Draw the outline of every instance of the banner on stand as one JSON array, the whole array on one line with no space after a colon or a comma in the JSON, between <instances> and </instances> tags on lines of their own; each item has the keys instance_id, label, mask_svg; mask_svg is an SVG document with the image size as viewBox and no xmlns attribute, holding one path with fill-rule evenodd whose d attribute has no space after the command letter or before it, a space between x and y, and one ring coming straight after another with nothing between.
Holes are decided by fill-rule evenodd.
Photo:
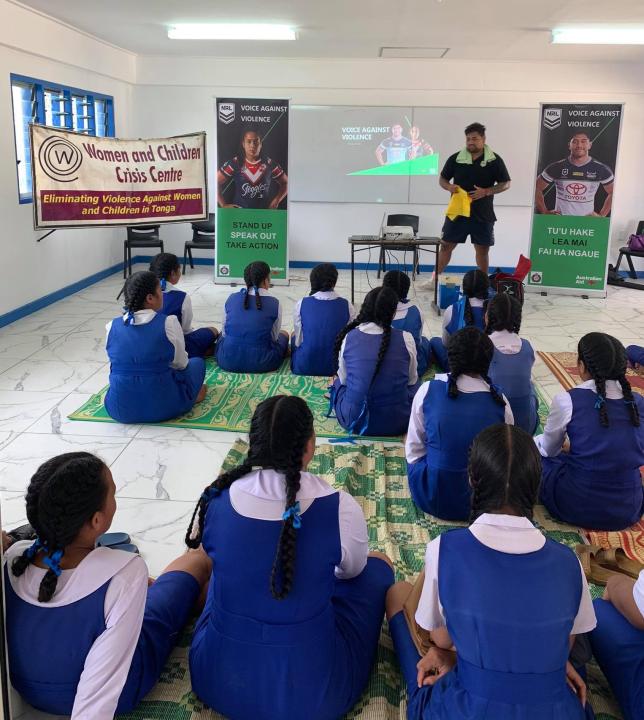
<instances>
[{"instance_id":1,"label":"banner on stand","mask_svg":"<svg viewBox=\"0 0 644 720\"><path fill-rule=\"evenodd\" d=\"M621 104L556 104L541 104L541 117L538 160L530 252L532 266L527 283L537 289L584 294L605 294L610 234L610 220L614 194L616 165L623 108Z\"/></svg>"},{"instance_id":2,"label":"banner on stand","mask_svg":"<svg viewBox=\"0 0 644 720\"><path fill-rule=\"evenodd\" d=\"M288 281L288 172L289 100L236 98L216 98L218 167L217 174L217 218L215 272L215 282L242 281L244 268L253 261L265 261L271 268L272 280Z\"/></svg>"}]
</instances>

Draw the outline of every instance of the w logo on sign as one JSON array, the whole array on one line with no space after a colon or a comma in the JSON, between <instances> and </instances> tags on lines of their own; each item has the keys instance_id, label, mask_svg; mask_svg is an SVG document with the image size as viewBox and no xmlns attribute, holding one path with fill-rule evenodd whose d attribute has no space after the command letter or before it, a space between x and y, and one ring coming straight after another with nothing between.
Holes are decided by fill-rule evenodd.
<instances>
[{"instance_id":1,"label":"w logo on sign","mask_svg":"<svg viewBox=\"0 0 644 720\"><path fill-rule=\"evenodd\" d=\"M552 108L548 108L544 110L543 123L544 127L550 130L554 130L561 125L562 113L562 109Z\"/></svg>"},{"instance_id":2,"label":"w logo on sign","mask_svg":"<svg viewBox=\"0 0 644 720\"><path fill-rule=\"evenodd\" d=\"M235 118L235 103L219 103L218 108L218 116L220 121L224 124L229 124L233 122Z\"/></svg>"}]
</instances>

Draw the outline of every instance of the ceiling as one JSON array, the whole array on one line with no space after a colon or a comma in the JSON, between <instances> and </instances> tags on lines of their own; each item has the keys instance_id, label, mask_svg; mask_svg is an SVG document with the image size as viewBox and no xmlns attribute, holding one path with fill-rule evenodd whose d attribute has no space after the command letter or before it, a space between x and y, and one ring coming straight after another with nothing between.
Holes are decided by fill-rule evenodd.
<instances>
[{"instance_id":1,"label":"ceiling","mask_svg":"<svg viewBox=\"0 0 644 720\"><path fill-rule=\"evenodd\" d=\"M446 59L574 62L603 61L644 62L644 46L552 46L548 30L562 24L620 24L644 26L644 0L447 0L247 0L243 2L232 0L100 0L20 0L24 4L118 46L142 55L244 57L378 58L382 47L449 48ZM167 39L167 26L181 22L214 22L218 21L290 23L298 27L298 38L295 42L227 41L181 41ZM590 80L580 76L580 83Z\"/></svg>"}]
</instances>

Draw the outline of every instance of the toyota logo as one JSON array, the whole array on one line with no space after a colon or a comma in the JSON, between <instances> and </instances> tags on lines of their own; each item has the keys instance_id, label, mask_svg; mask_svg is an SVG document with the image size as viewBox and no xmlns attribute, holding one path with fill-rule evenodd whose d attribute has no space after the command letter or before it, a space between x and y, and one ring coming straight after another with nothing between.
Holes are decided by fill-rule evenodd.
<instances>
[{"instance_id":1,"label":"toyota logo","mask_svg":"<svg viewBox=\"0 0 644 720\"><path fill-rule=\"evenodd\" d=\"M566 191L570 194L574 196L579 196L585 194L587 190L587 186L582 183L569 183L566 187Z\"/></svg>"}]
</instances>

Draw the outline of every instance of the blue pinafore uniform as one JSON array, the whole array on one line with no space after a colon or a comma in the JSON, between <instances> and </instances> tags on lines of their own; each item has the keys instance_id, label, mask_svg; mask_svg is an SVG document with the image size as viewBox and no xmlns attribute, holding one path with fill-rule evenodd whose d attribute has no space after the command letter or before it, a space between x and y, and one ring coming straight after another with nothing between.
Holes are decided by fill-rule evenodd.
<instances>
[{"instance_id":1,"label":"blue pinafore uniform","mask_svg":"<svg viewBox=\"0 0 644 720\"><path fill-rule=\"evenodd\" d=\"M426 455L415 462L409 463L407 468L410 491L414 502L425 512L446 520L465 520L469 517L471 492L467 470L469 449L476 435L490 425L505 422L505 408L494 400L491 393L486 391L469 393L458 392L456 399L448 396L448 383L442 380L432 380L423 402L423 408L426 443Z\"/></svg>"},{"instance_id":2,"label":"blue pinafore uniform","mask_svg":"<svg viewBox=\"0 0 644 720\"><path fill-rule=\"evenodd\" d=\"M451 336L454 334L465 326L464 314L466 298L462 296L458 301L453 304L451 318L444 330ZM430 341L430 348L434 362L442 369L446 371L449 369L447 348L441 337L432 337ZM484 307L479 307L471 306L473 325L482 331L485 329L485 311Z\"/></svg>"},{"instance_id":3,"label":"blue pinafore uniform","mask_svg":"<svg viewBox=\"0 0 644 720\"><path fill-rule=\"evenodd\" d=\"M432 686L417 687L416 664L419 658L408 631L402 612L390 620L390 628L408 688L408 720L583 720L587 717L579 700L566 684L566 665L569 654L569 638L579 607L583 589L578 560L570 549L548 539L541 550L525 554L511 554L493 550L480 542L465 527L441 535L439 561L439 594L448 630L458 653L457 666Z\"/></svg>"},{"instance_id":4,"label":"blue pinafore uniform","mask_svg":"<svg viewBox=\"0 0 644 720\"><path fill-rule=\"evenodd\" d=\"M213 348L216 338L212 331L208 328L200 328L184 334L185 345L189 358L196 357L204 357L207 352ZM172 315L176 316L182 325L182 309L186 293L180 290L169 290L163 293L163 307L161 312L167 316Z\"/></svg>"},{"instance_id":5,"label":"blue pinafore uniform","mask_svg":"<svg viewBox=\"0 0 644 720\"><path fill-rule=\"evenodd\" d=\"M191 358L185 370L175 370L169 366L174 358L174 346L167 337L165 327L166 315L157 312L149 323L126 325L120 316L113 320L107 341L107 351L111 364L108 390L105 399L105 408L111 417L122 423L160 422L174 418L192 409L205 377L205 364L202 358Z\"/></svg>"},{"instance_id":6,"label":"blue pinafore uniform","mask_svg":"<svg viewBox=\"0 0 644 720\"><path fill-rule=\"evenodd\" d=\"M324 300L310 296L303 298L300 307L300 315L302 327L302 342L298 347L292 341L291 368L293 373L298 375L329 376L335 374L334 348L336 337L348 323L350 319L349 303L346 299L339 297L334 299Z\"/></svg>"},{"instance_id":7,"label":"blue pinafore uniform","mask_svg":"<svg viewBox=\"0 0 644 720\"><path fill-rule=\"evenodd\" d=\"M345 339L343 358L346 370L346 379L344 385L337 378L331 390L331 405L341 426L351 433L375 436L393 436L403 434L407 429L412 403L418 384L409 385L409 372L410 356L401 330L392 327L390 342L377 376L370 386L383 334L367 334L356 328L348 333Z\"/></svg>"},{"instance_id":8,"label":"blue pinafore uniform","mask_svg":"<svg viewBox=\"0 0 644 720\"><path fill-rule=\"evenodd\" d=\"M629 361L634 365L639 365L644 367L644 347L639 346L635 345L631 345L626 348L627 357Z\"/></svg>"},{"instance_id":9,"label":"blue pinafore uniform","mask_svg":"<svg viewBox=\"0 0 644 720\"><path fill-rule=\"evenodd\" d=\"M572 401L572 417L566 429L570 442L570 452L542 458L543 473L540 498L552 516L574 525L599 530L622 530L637 522L644 512L644 495L639 467L644 464L644 397L633 395L642 420L639 427L632 426L629 410L623 399L605 399L609 423L608 428L600 425L599 411L595 407L598 395L588 389L574 388L569 391Z\"/></svg>"},{"instance_id":10,"label":"blue pinafore uniform","mask_svg":"<svg viewBox=\"0 0 644 720\"><path fill-rule=\"evenodd\" d=\"M262 373L278 370L285 356L288 344L288 337L280 334L278 340L274 340L272 334L275 323L279 316L279 301L274 297L261 294L261 310L256 309L255 295L248 295L248 307L244 310L244 298L248 292L245 288L229 296L225 305L225 318L224 329L217 342L216 349L216 358L220 367L228 372L247 373Z\"/></svg>"},{"instance_id":11,"label":"blue pinafore uniform","mask_svg":"<svg viewBox=\"0 0 644 720\"><path fill-rule=\"evenodd\" d=\"M422 318L419 310L416 305L410 304L407 299L401 303L409 305L406 313L404 317L393 320L392 326L400 330L409 332L413 336L416 346L417 351L418 373L419 379L423 376L427 369L429 364L431 353L429 340L422 336Z\"/></svg>"},{"instance_id":12,"label":"blue pinafore uniform","mask_svg":"<svg viewBox=\"0 0 644 720\"><path fill-rule=\"evenodd\" d=\"M355 704L367 683L380 634L386 589L393 583L393 572L383 561L370 557L363 573L350 580L336 580L334 569L342 557L338 516L339 494L315 499L301 517L301 528L297 531L295 572L291 591L283 601L274 599L270 590L270 576L283 522L253 519L235 512L227 489L209 503L204 523L203 547L216 563L204 611L196 627L190 653L190 669L193 689L203 702L232 720L258 720L280 718L295 720L330 720L341 717Z\"/></svg>"},{"instance_id":13,"label":"blue pinafore uniform","mask_svg":"<svg viewBox=\"0 0 644 720\"><path fill-rule=\"evenodd\" d=\"M538 400L531 379L531 372L534 361L534 351L530 343L523 338L519 353L511 354L505 354L496 348L489 370L489 376L495 385L498 385L510 403L514 418L514 424L530 434L534 433L539 422L538 413Z\"/></svg>"}]
</instances>

